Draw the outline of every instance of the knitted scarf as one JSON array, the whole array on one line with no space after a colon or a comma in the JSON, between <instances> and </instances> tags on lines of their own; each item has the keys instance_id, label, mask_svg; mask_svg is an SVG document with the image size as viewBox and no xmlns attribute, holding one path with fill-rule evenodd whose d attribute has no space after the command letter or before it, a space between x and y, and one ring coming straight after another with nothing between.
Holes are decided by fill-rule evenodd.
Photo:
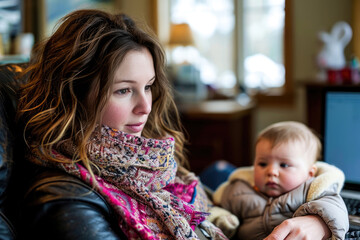
<instances>
[{"instance_id":1,"label":"knitted scarf","mask_svg":"<svg viewBox=\"0 0 360 240\"><path fill-rule=\"evenodd\" d=\"M198 180L193 174L182 176L176 176L177 164L174 158L174 138L168 138L163 140L149 139L124 133L115 129L103 126L99 132L95 131L92 136L88 145L88 155L91 161L96 167L92 168L96 174L94 180L90 175L89 171L79 163L55 163L56 167L64 170L68 173L78 177L91 186L94 186L95 190L101 194L112 207L118 216L118 222L121 229L129 239L199 239L194 231L195 227L205 219L207 210L200 195L197 194ZM66 142L59 145L57 149L53 151L53 156L58 159L69 160L73 154L74 148L71 143ZM49 165L48 160L36 157L31 160L40 165Z\"/></svg>"}]
</instances>

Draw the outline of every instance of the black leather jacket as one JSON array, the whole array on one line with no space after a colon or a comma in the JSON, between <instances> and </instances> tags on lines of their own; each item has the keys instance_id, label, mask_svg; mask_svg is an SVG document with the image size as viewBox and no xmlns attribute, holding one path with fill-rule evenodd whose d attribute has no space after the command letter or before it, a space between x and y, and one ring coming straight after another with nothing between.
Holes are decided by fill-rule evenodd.
<instances>
[{"instance_id":1,"label":"black leather jacket","mask_svg":"<svg viewBox=\"0 0 360 240\"><path fill-rule=\"evenodd\" d=\"M77 239L98 240L110 240L127 239L121 231L117 223L117 219L111 208L106 202L103 197L86 184L77 178L59 171L50 169L41 169L37 166L29 166L27 172L32 167L32 171L34 175L23 200L22 225L24 229L20 234L20 239L62 239L73 240Z\"/></svg>"},{"instance_id":2,"label":"black leather jacket","mask_svg":"<svg viewBox=\"0 0 360 240\"><path fill-rule=\"evenodd\" d=\"M18 239L59 240L111 240L128 239L119 228L117 217L102 196L86 184L79 179L66 173L56 170L37 167L27 162L26 171L33 174L30 184L26 187L27 191L21 204L22 208L21 215L22 221ZM198 236L201 240L213 239L199 226L195 231Z\"/></svg>"}]
</instances>

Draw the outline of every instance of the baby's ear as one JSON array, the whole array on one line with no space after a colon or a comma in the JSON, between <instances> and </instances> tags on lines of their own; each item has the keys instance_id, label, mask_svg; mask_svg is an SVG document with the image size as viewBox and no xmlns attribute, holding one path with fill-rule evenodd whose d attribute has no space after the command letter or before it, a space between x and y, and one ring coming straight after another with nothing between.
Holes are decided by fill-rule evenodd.
<instances>
[{"instance_id":1,"label":"baby's ear","mask_svg":"<svg viewBox=\"0 0 360 240\"><path fill-rule=\"evenodd\" d=\"M314 177L317 171L317 166L314 164L313 164L310 169L309 171L309 175L310 177Z\"/></svg>"}]
</instances>

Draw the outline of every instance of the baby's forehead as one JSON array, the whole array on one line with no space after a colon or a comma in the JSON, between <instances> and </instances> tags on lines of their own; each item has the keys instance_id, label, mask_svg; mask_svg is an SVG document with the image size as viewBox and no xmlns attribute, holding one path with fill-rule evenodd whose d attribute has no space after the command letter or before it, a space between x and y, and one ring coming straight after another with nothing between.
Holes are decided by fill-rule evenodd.
<instances>
[{"instance_id":1,"label":"baby's forehead","mask_svg":"<svg viewBox=\"0 0 360 240\"><path fill-rule=\"evenodd\" d=\"M266 138L261 138L257 141L256 150L256 154L257 156L261 156L264 149L264 145L263 144L265 144L265 149L271 149L271 151L276 150L277 154L286 154L285 158L289 158L295 157L291 154L296 154L296 158L300 156L304 158L309 160L309 163L312 163L316 161L315 155L316 153L316 148L312 145L301 139L297 139L278 141L275 143L270 140ZM258 143L261 143L262 147L258 148Z\"/></svg>"},{"instance_id":2,"label":"baby's forehead","mask_svg":"<svg viewBox=\"0 0 360 240\"><path fill-rule=\"evenodd\" d=\"M293 139L289 140L277 141L275 142L265 138L259 139L256 145L256 149L258 149L258 146L260 142L262 146L261 146L259 150L261 151L260 149L264 149L279 150L287 152L295 151L299 154L304 155L314 154L313 153L315 150L315 148L310 146L306 141L299 139Z\"/></svg>"},{"instance_id":3,"label":"baby's forehead","mask_svg":"<svg viewBox=\"0 0 360 240\"><path fill-rule=\"evenodd\" d=\"M307 142L303 139L299 138L285 139L278 139L280 138L274 139L264 137L260 137L257 142L256 145L261 142L268 142L272 149L273 148L280 147L297 146L306 148L307 144Z\"/></svg>"}]
</instances>

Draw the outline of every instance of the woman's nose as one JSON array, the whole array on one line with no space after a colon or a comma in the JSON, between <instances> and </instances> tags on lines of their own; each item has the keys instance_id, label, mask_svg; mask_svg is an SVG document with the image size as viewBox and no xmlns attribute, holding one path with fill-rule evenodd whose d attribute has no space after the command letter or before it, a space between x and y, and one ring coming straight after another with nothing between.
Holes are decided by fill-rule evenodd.
<instances>
[{"instance_id":1,"label":"woman's nose","mask_svg":"<svg viewBox=\"0 0 360 240\"><path fill-rule=\"evenodd\" d=\"M137 99L134 109L134 113L137 114L148 114L151 112L152 106L152 98L150 93L150 95L145 93L146 94L140 94Z\"/></svg>"}]
</instances>

